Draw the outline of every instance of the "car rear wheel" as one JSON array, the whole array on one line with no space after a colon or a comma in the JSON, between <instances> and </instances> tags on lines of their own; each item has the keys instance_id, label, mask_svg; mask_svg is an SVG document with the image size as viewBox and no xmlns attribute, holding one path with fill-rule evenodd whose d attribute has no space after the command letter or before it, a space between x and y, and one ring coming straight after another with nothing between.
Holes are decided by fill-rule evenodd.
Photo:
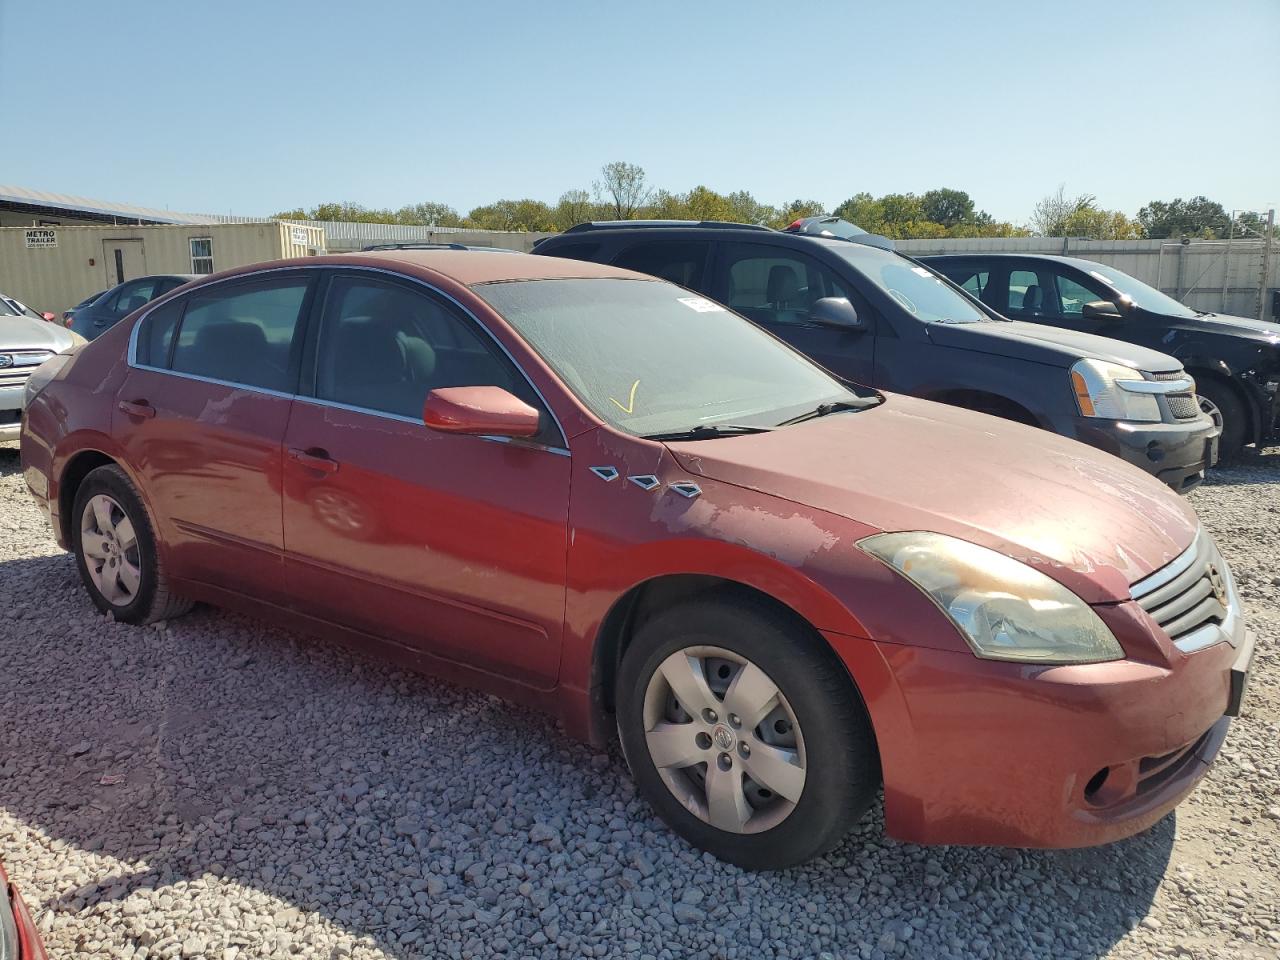
<instances>
[{"instance_id":1,"label":"car rear wheel","mask_svg":"<svg viewBox=\"0 0 1280 960\"><path fill-rule=\"evenodd\" d=\"M724 860L751 869L776 869L803 862L832 848L872 803L880 779L874 737L864 709L844 670L819 640L771 607L743 596L682 604L642 624L625 655L619 675L618 724L624 754L642 792L667 823L688 841Z\"/></svg>"},{"instance_id":2,"label":"car rear wheel","mask_svg":"<svg viewBox=\"0 0 1280 960\"><path fill-rule=\"evenodd\" d=\"M72 531L73 549L82 579L95 605L121 622L142 624L178 616L190 609L191 603L173 594L158 553L151 521L131 481L119 466L109 465L92 470L80 485L75 498Z\"/></svg>"},{"instance_id":3,"label":"car rear wheel","mask_svg":"<svg viewBox=\"0 0 1280 960\"><path fill-rule=\"evenodd\" d=\"M1219 461L1225 462L1237 457L1243 450L1247 425L1244 406L1231 387L1202 377L1197 383L1197 392L1202 401L1202 407L1221 427L1219 442ZM1207 401L1210 408L1205 408L1203 401Z\"/></svg>"}]
</instances>

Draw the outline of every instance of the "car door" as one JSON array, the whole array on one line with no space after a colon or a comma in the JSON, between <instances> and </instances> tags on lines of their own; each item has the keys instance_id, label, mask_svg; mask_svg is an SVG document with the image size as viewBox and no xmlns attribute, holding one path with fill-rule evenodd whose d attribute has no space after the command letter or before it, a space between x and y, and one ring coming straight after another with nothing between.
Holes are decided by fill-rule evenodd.
<instances>
[{"instance_id":1,"label":"car door","mask_svg":"<svg viewBox=\"0 0 1280 960\"><path fill-rule=\"evenodd\" d=\"M719 244L712 296L795 347L838 376L861 383L875 385L876 318L873 309L850 284L813 256L790 248L750 242L729 242ZM847 297L867 324L859 331L812 323L810 307L822 297Z\"/></svg>"},{"instance_id":2,"label":"car door","mask_svg":"<svg viewBox=\"0 0 1280 960\"><path fill-rule=\"evenodd\" d=\"M130 365L113 414L113 430L138 478L165 543L174 575L276 602L283 602L283 528L281 520L281 449L301 358L301 331L315 270L254 275L205 286L169 301L145 315L133 334Z\"/></svg>"},{"instance_id":3,"label":"car door","mask_svg":"<svg viewBox=\"0 0 1280 960\"><path fill-rule=\"evenodd\" d=\"M308 614L544 688L552 687L558 674L564 607L570 462L561 432L533 387L481 326L454 303L423 285L366 271L335 271L329 279L306 369L303 391L291 414L286 435L284 522L288 586L295 605ZM542 429L535 440L501 442L491 438L433 432L422 423L423 402L432 388L494 384L510 391L542 412Z\"/></svg>"}]
</instances>

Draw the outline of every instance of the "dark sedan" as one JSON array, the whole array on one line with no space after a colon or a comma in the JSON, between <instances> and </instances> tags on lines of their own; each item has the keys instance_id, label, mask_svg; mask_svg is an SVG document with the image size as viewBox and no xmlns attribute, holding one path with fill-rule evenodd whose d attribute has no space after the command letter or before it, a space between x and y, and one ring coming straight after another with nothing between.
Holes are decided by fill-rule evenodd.
<instances>
[{"instance_id":1,"label":"dark sedan","mask_svg":"<svg viewBox=\"0 0 1280 960\"><path fill-rule=\"evenodd\" d=\"M1156 349L1176 357L1195 379L1199 395L1210 402L1222 425L1220 450L1224 459L1238 454L1245 445L1280 441L1280 324L1196 310L1111 266L1079 258L1045 255L982 254L937 256L920 258L999 312L1015 319L1101 335Z\"/></svg>"},{"instance_id":2,"label":"dark sedan","mask_svg":"<svg viewBox=\"0 0 1280 960\"><path fill-rule=\"evenodd\" d=\"M76 307L68 325L74 331L89 340L93 340L133 311L155 299L192 280L196 279L196 275L165 274L149 276L128 280L105 292L89 303Z\"/></svg>"}]
</instances>

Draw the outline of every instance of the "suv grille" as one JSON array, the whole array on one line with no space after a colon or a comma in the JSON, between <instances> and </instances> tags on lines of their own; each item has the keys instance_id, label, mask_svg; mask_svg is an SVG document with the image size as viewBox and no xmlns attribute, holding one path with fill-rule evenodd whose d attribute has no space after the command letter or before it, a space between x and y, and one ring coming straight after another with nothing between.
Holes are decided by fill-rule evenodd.
<instances>
[{"instance_id":1,"label":"suv grille","mask_svg":"<svg viewBox=\"0 0 1280 960\"><path fill-rule=\"evenodd\" d=\"M1131 595L1175 643L1207 625L1219 625L1227 618L1232 602L1230 573L1212 540L1207 534L1201 532L1188 550L1159 571L1131 586Z\"/></svg>"},{"instance_id":2,"label":"suv grille","mask_svg":"<svg viewBox=\"0 0 1280 960\"><path fill-rule=\"evenodd\" d=\"M1201 413L1198 401L1193 393L1167 394L1166 399L1171 414L1175 419L1182 420L1195 419ZM1184 370L1171 371L1151 373L1151 377L1156 381L1160 382L1177 381L1188 377Z\"/></svg>"}]
</instances>

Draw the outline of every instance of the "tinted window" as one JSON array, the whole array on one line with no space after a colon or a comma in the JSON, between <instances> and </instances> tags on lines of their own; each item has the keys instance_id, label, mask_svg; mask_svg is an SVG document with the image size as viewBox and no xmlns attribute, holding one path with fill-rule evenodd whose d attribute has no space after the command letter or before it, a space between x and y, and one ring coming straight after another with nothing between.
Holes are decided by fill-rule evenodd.
<instances>
[{"instance_id":1,"label":"tinted window","mask_svg":"<svg viewBox=\"0 0 1280 960\"><path fill-rule=\"evenodd\" d=\"M1082 315L1083 307L1086 303L1107 299L1106 296L1087 287L1066 276L1059 274L1056 278L1061 314L1071 317L1078 317Z\"/></svg>"},{"instance_id":2,"label":"tinted window","mask_svg":"<svg viewBox=\"0 0 1280 960\"><path fill-rule=\"evenodd\" d=\"M158 367L167 367L174 333L185 301L180 298L164 304L149 313L142 321L136 344L136 360L139 364Z\"/></svg>"},{"instance_id":3,"label":"tinted window","mask_svg":"<svg viewBox=\"0 0 1280 960\"><path fill-rule=\"evenodd\" d=\"M702 289L705 265L710 243L695 242L647 242L629 248L613 260L614 265L652 275L692 289Z\"/></svg>"},{"instance_id":4,"label":"tinted window","mask_svg":"<svg viewBox=\"0 0 1280 960\"><path fill-rule=\"evenodd\" d=\"M930 270L893 252L856 244L833 244L827 246L830 251L848 261L851 267L895 301L906 313L923 322L959 323L984 322L990 318Z\"/></svg>"},{"instance_id":5,"label":"tinted window","mask_svg":"<svg viewBox=\"0 0 1280 960\"><path fill-rule=\"evenodd\" d=\"M548 251L547 255L564 258L591 261L595 261L595 255L599 248L599 242L579 242L559 245Z\"/></svg>"},{"instance_id":6,"label":"tinted window","mask_svg":"<svg viewBox=\"0 0 1280 960\"><path fill-rule=\"evenodd\" d=\"M1053 312L1050 305L1053 289L1050 283L1052 277L1040 275L1036 270L1017 269L1010 271L1007 310L1012 315L1022 315L1037 316Z\"/></svg>"},{"instance_id":7,"label":"tinted window","mask_svg":"<svg viewBox=\"0 0 1280 960\"><path fill-rule=\"evenodd\" d=\"M289 361L295 330L307 287L306 278L293 277L268 279L216 285L205 292L198 291L185 299L187 305L173 352L172 367L174 371L280 391L290 391Z\"/></svg>"},{"instance_id":8,"label":"tinted window","mask_svg":"<svg viewBox=\"0 0 1280 960\"><path fill-rule=\"evenodd\" d=\"M859 402L856 396L796 352L714 302L667 282L603 278L538 280L480 284L471 288L504 316L557 373L563 382L600 418L636 435L658 434L720 423L775 425L824 401Z\"/></svg>"},{"instance_id":9,"label":"tinted window","mask_svg":"<svg viewBox=\"0 0 1280 960\"><path fill-rule=\"evenodd\" d=\"M316 394L319 399L420 419L428 391L442 387L490 385L505 388L539 409L542 405L526 381L504 357L500 357L486 335L451 308L423 292L369 278L336 277L326 296L317 355Z\"/></svg>"},{"instance_id":10,"label":"tinted window","mask_svg":"<svg viewBox=\"0 0 1280 960\"><path fill-rule=\"evenodd\" d=\"M726 299L730 307L757 322L780 324L801 324L809 322L812 302L825 297L850 297L847 288L839 282L832 270L806 254L762 245L737 243L724 246L727 277Z\"/></svg>"},{"instance_id":11,"label":"tinted window","mask_svg":"<svg viewBox=\"0 0 1280 960\"><path fill-rule=\"evenodd\" d=\"M114 296L108 307L117 317L121 318L141 307L157 296L156 288L158 281L154 278L146 278L125 284Z\"/></svg>"}]
</instances>

